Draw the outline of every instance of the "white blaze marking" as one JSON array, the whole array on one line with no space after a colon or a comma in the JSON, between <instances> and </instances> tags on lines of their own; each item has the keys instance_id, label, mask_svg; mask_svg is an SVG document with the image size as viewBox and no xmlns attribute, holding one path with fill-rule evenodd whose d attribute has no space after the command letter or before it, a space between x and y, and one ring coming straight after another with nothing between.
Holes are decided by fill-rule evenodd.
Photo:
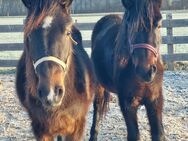
<instances>
[{"instance_id":1,"label":"white blaze marking","mask_svg":"<svg viewBox=\"0 0 188 141\"><path fill-rule=\"evenodd\" d=\"M42 27L45 28L47 28L51 26L53 19L53 17L49 16L48 16L44 19Z\"/></svg>"},{"instance_id":2,"label":"white blaze marking","mask_svg":"<svg viewBox=\"0 0 188 141\"><path fill-rule=\"evenodd\" d=\"M50 92L47 97L47 99L53 101L53 98L55 94L54 95L54 91L51 87Z\"/></svg>"}]
</instances>

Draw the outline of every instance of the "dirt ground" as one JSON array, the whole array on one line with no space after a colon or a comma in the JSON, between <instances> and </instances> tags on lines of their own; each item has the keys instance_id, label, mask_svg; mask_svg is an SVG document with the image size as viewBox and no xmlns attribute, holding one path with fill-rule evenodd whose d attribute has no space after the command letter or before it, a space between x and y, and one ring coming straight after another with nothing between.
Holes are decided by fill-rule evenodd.
<instances>
[{"instance_id":1,"label":"dirt ground","mask_svg":"<svg viewBox=\"0 0 188 141\"><path fill-rule=\"evenodd\" d=\"M163 120L166 137L168 141L188 141L188 72L181 71L175 72L166 71L165 73L163 90L164 94L164 101ZM30 126L30 121L27 114L24 110L20 105L15 93L14 82L15 78L14 74L0 74L0 141L34 141ZM126 141L126 129L123 118L121 114L115 95L114 97L114 101L110 103L110 110L107 115L103 120L100 131L99 136L99 141ZM138 112L139 126L142 141L150 141L149 127L148 122L146 116L145 108L141 106ZM92 106L88 116L88 120L86 130L86 134L85 141L88 141L89 132L92 120Z\"/></svg>"}]
</instances>

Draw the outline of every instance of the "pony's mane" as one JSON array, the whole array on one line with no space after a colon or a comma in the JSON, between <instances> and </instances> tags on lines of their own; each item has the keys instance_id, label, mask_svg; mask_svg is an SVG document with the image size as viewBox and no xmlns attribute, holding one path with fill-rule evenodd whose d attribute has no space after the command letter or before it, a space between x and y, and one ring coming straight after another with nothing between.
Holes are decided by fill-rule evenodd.
<instances>
[{"instance_id":1,"label":"pony's mane","mask_svg":"<svg viewBox=\"0 0 188 141\"><path fill-rule=\"evenodd\" d=\"M132 10L130 13L129 9L126 14L126 18L128 18L129 19L125 19L128 25L130 35L128 36L132 37L131 33L135 33L136 30L137 32L139 28L145 28L146 30L150 28L151 30L154 21L155 15L154 5L155 3L153 1L149 0L136 0L135 3L134 13Z\"/></svg>"},{"instance_id":2,"label":"pony's mane","mask_svg":"<svg viewBox=\"0 0 188 141\"><path fill-rule=\"evenodd\" d=\"M25 24L24 31L25 37L27 37L33 29L37 28L41 23L47 15L53 15L55 10L56 10L57 7L59 7L59 1L57 0L36 0L33 4L31 9L28 12L27 18Z\"/></svg>"}]
</instances>

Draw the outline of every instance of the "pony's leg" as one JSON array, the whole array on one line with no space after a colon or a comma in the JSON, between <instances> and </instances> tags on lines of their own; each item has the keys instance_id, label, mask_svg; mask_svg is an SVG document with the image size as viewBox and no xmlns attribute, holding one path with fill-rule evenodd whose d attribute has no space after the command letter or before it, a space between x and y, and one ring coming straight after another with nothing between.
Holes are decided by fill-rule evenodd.
<instances>
[{"instance_id":1,"label":"pony's leg","mask_svg":"<svg viewBox=\"0 0 188 141\"><path fill-rule=\"evenodd\" d=\"M74 132L72 134L65 137L64 141L83 141L83 137L85 126L86 120L84 116L81 120L77 121L76 122L76 128Z\"/></svg>"},{"instance_id":2,"label":"pony's leg","mask_svg":"<svg viewBox=\"0 0 188 141\"><path fill-rule=\"evenodd\" d=\"M96 88L95 95L95 97L93 105L94 112L93 113L93 121L92 126L90 132L90 137L89 141L97 141L98 132L99 132L100 121L102 118L104 113L107 111L108 107L109 97L109 93L100 85L99 84Z\"/></svg>"},{"instance_id":3,"label":"pony's leg","mask_svg":"<svg viewBox=\"0 0 188 141\"><path fill-rule=\"evenodd\" d=\"M35 133L36 140L39 141L54 141L54 137L49 135L44 134L40 135L36 135Z\"/></svg>"},{"instance_id":4,"label":"pony's leg","mask_svg":"<svg viewBox=\"0 0 188 141\"><path fill-rule=\"evenodd\" d=\"M57 136L57 141L63 141L63 137L59 136Z\"/></svg>"},{"instance_id":5,"label":"pony's leg","mask_svg":"<svg viewBox=\"0 0 188 141\"><path fill-rule=\"evenodd\" d=\"M147 111L147 115L149 120L151 131L152 141L165 141L164 131L162 123L162 115L163 101L163 97L161 94L160 97L157 99L153 101L151 101L148 99L146 100L145 105Z\"/></svg>"},{"instance_id":6,"label":"pony's leg","mask_svg":"<svg viewBox=\"0 0 188 141\"><path fill-rule=\"evenodd\" d=\"M54 137L50 135L44 133L44 129L41 125L41 124L35 121L36 122L32 121L32 129L34 134L37 141L54 141Z\"/></svg>"},{"instance_id":7,"label":"pony's leg","mask_svg":"<svg viewBox=\"0 0 188 141\"><path fill-rule=\"evenodd\" d=\"M135 141L139 140L139 133L137 119L137 111L138 107L133 106L132 107L131 102L130 102L124 97L122 97L124 96L120 94L118 95L120 107L126 123L127 129L127 140L130 141Z\"/></svg>"},{"instance_id":8,"label":"pony's leg","mask_svg":"<svg viewBox=\"0 0 188 141\"><path fill-rule=\"evenodd\" d=\"M54 138L51 136L45 135L37 139L37 141L54 141Z\"/></svg>"}]
</instances>

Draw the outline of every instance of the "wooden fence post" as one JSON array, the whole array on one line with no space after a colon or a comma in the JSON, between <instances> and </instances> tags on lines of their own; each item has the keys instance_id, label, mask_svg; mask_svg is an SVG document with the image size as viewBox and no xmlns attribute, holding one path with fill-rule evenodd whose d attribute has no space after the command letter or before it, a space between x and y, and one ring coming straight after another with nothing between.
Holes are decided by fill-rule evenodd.
<instances>
[{"instance_id":1,"label":"wooden fence post","mask_svg":"<svg viewBox=\"0 0 188 141\"><path fill-rule=\"evenodd\" d=\"M167 44L167 51L169 55L175 54L174 53L173 38L173 34L172 19L172 14L170 13L169 12L166 16L166 18L168 22L169 26L168 24L167 31L167 37L169 38L170 42L171 43ZM174 70L174 62L175 61L172 60L168 61L167 66L168 64L168 70Z\"/></svg>"}]
</instances>

